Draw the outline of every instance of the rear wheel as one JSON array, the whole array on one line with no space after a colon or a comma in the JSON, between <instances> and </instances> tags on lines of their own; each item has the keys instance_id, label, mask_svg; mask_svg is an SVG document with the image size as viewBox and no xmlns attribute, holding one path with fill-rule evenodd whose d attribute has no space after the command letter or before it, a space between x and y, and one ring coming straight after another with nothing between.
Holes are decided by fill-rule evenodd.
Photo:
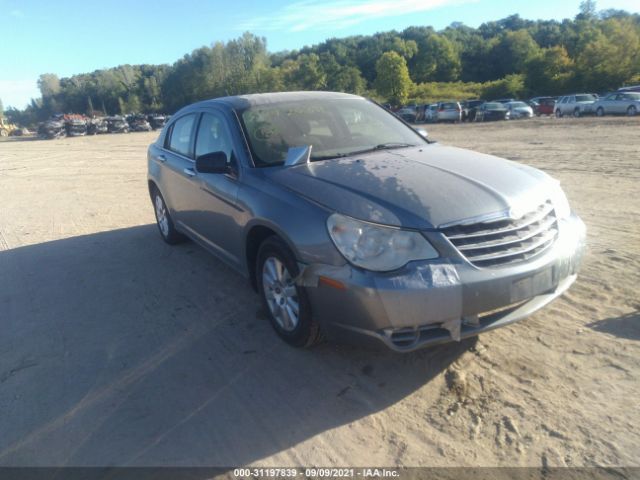
<instances>
[{"instance_id":1,"label":"rear wheel","mask_svg":"<svg viewBox=\"0 0 640 480\"><path fill-rule=\"evenodd\" d=\"M263 303L273 327L278 335L287 343L296 347L309 347L319 342L322 338L319 324L313 319L310 303L305 288L296 284L295 280L299 273L298 265L293 254L283 241L277 237L273 236L266 239L261 245L257 256L256 275L256 281Z\"/></svg>"},{"instance_id":2,"label":"rear wheel","mask_svg":"<svg viewBox=\"0 0 640 480\"><path fill-rule=\"evenodd\" d=\"M577 118L581 116L581 113L579 108L575 108L573 114L573 116Z\"/></svg>"},{"instance_id":3,"label":"rear wheel","mask_svg":"<svg viewBox=\"0 0 640 480\"><path fill-rule=\"evenodd\" d=\"M637 114L637 110L636 107L632 105L633 106L629 106L627 110L627 115L630 116L634 116Z\"/></svg>"},{"instance_id":4,"label":"rear wheel","mask_svg":"<svg viewBox=\"0 0 640 480\"><path fill-rule=\"evenodd\" d=\"M599 117L603 117L605 114L603 107L598 107L596 111L596 115Z\"/></svg>"},{"instance_id":5,"label":"rear wheel","mask_svg":"<svg viewBox=\"0 0 640 480\"><path fill-rule=\"evenodd\" d=\"M167 206L161 194L157 188L153 188L152 197L157 224L158 228L163 239L168 244L172 245L180 243L186 240L186 237L176 230Z\"/></svg>"}]
</instances>

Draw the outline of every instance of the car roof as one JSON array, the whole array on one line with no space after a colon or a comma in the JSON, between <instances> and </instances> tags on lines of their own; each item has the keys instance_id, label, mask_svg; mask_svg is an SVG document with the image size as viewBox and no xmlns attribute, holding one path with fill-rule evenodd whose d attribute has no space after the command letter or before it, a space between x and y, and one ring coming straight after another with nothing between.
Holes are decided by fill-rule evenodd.
<instances>
[{"instance_id":1,"label":"car roof","mask_svg":"<svg viewBox=\"0 0 640 480\"><path fill-rule=\"evenodd\" d=\"M315 100L320 99L324 100L339 99L358 99L365 100L360 96L336 92L312 91L295 91L290 92L262 93L222 97L198 102L185 108L191 108L207 106L225 106L235 110L244 109L249 107L286 102L295 101Z\"/></svg>"}]
</instances>

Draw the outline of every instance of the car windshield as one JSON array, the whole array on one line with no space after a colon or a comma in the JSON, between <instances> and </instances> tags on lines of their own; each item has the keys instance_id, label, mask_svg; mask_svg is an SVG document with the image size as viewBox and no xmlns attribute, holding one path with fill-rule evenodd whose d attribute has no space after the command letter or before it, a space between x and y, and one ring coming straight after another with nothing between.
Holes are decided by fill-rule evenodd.
<instances>
[{"instance_id":1,"label":"car windshield","mask_svg":"<svg viewBox=\"0 0 640 480\"><path fill-rule=\"evenodd\" d=\"M576 102L593 101L597 100L597 99L594 95L588 94L586 95L576 95Z\"/></svg>"},{"instance_id":2,"label":"car windshield","mask_svg":"<svg viewBox=\"0 0 640 480\"><path fill-rule=\"evenodd\" d=\"M503 104L495 102L490 102L492 103L486 103L486 109L495 110L505 110L506 108Z\"/></svg>"},{"instance_id":3,"label":"car windshield","mask_svg":"<svg viewBox=\"0 0 640 480\"><path fill-rule=\"evenodd\" d=\"M312 145L311 160L323 160L376 150L407 147L426 143L423 138L395 117L373 103L364 99L309 100L269 104L250 107L240 114L256 167L283 165L290 148Z\"/></svg>"},{"instance_id":4,"label":"car windshield","mask_svg":"<svg viewBox=\"0 0 640 480\"><path fill-rule=\"evenodd\" d=\"M528 107L528 105L523 102L511 102L510 105L515 108L519 108Z\"/></svg>"}]
</instances>

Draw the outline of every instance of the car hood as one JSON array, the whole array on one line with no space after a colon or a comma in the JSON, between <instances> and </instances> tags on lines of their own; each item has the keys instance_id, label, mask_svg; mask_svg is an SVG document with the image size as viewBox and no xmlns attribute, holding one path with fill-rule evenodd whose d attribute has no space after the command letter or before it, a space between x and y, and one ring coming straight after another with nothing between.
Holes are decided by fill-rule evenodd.
<instances>
[{"instance_id":1,"label":"car hood","mask_svg":"<svg viewBox=\"0 0 640 480\"><path fill-rule=\"evenodd\" d=\"M363 220L388 225L419 229L431 229L473 218L508 211L517 217L535 208L549 198L550 177L539 170L489 155L437 144L426 146L376 152L344 158L265 170L265 174L276 183L331 210Z\"/></svg>"}]
</instances>

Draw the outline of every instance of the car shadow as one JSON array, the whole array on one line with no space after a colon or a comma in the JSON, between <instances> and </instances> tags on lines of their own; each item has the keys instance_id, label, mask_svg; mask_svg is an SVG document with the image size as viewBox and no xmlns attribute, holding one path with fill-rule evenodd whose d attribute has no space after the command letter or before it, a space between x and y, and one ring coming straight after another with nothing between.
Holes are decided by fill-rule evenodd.
<instances>
[{"instance_id":1,"label":"car shadow","mask_svg":"<svg viewBox=\"0 0 640 480\"><path fill-rule=\"evenodd\" d=\"M587 326L598 332L607 333L622 338L634 340L640 340L640 312L636 311L628 314L617 317L614 317L590 323Z\"/></svg>"},{"instance_id":2,"label":"car shadow","mask_svg":"<svg viewBox=\"0 0 640 480\"><path fill-rule=\"evenodd\" d=\"M210 466L245 465L293 447L325 431L344 426L389 407L430 382L476 342L471 340L404 355L326 343L310 350L293 349L279 340L260 311L260 301L246 280L191 242L172 248L161 241L154 225L144 225L0 251L0 465L141 465Z\"/></svg>"}]
</instances>

